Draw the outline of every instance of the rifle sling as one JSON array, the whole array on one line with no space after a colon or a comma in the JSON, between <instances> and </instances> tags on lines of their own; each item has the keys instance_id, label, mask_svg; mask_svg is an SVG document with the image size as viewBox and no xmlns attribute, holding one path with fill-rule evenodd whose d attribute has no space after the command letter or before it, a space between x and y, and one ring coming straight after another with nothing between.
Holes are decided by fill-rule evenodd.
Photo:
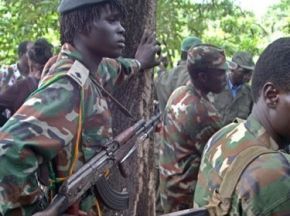
<instances>
[{"instance_id":1,"label":"rifle sling","mask_svg":"<svg viewBox=\"0 0 290 216\"><path fill-rule=\"evenodd\" d=\"M111 99L116 105L123 114L130 118L134 121L136 121L135 117L128 111L126 107L125 107L112 95L99 83L98 83L94 77L90 76L91 79L94 84L100 89L103 94Z\"/></svg>"},{"instance_id":2,"label":"rifle sling","mask_svg":"<svg viewBox=\"0 0 290 216\"><path fill-rule=\"evenodd\" d=\"M270 150L265 147L261 146L254 146L247 148L240 153L239 154L232 163L231 165L226 172L220 187L219 192L222 198L231 198L233 193L240 178L243 172L255 159L264 154L274 153L278 153L276 151Z\"/></svg>"},{"instance_id":3,"label":"rifle sling","mask_svg":"<svg viewBox=\"0 0 290 216\"><path fill-rule=\"evenodd\" d=\"M210 212L210 215L228 215L231 207L232 196L238 182L245 169L256 159L261 155L266 154L277 153L277 151L271 150L265 147L256 145L247 148L238 154L238 155L234 160L226 172L224 176L218 191L214 191L214 192L207 206Z\"/></svg>"}]
</instances>

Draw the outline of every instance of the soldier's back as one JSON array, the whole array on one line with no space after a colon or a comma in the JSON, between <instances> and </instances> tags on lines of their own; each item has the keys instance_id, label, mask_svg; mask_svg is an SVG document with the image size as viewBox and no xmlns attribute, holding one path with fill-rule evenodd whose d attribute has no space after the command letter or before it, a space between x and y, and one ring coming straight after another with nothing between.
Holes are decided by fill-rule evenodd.
<instances>
[{"instance_id":1,"label":"soldier's back","mask_svg":"<svg viewBox=\"0 0 290 216\"><path fill-rule=\"evenodd\" d=\"M244 150L253 146L262 146L274 151L275 153L264 154L256 158L243 172L233 194L231 202L230 215L261 215L265 216L276 215L290 215L290 168L289 164L290 160L290 156L284 153L278 151L278 146L261 125L251 116L246 121L241 123L228 125L215 134L210 140L205 149L201 165L194 201L196 207L201 207L207 205L214 192L219 190L222 180L235 158Z\"/></svg>"}]
</instances>

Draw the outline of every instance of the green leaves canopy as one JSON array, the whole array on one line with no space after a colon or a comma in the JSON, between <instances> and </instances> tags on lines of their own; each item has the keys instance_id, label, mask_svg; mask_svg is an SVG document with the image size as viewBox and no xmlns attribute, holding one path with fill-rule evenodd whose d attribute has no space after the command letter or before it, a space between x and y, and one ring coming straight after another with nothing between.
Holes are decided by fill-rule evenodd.
<instances>
[{"instance_id":1,"label":"green leaves canopy","mask_svg":"<svg viewBox=\"0 0 290 216\"><path fill-rule=\"evenodd\" d=\"M270 8L267 15L260 23L251 12L243 11L234 0L181 0L177 1L167 0L157 0L157 34L163 48L163 53L169 57L171 64L179 59L180 45L183 38L190 35L194 35L199 37L206 43L211 43L225 48L228 56L239 50L246 50L250 52L254 55L258 55L268 42L272 40L272 35L275 34L280 36L290 32L290 17L288 16L290 8L290 0L282 0L277 4ZM59 36L58 17L56 10L59 0L0 0L0 64L9 64L16 61L16 50L19 43L24 40L34 40L40 37L45 37L55 45L59 44L58 40Z\"/></svg>"}]
</instances>

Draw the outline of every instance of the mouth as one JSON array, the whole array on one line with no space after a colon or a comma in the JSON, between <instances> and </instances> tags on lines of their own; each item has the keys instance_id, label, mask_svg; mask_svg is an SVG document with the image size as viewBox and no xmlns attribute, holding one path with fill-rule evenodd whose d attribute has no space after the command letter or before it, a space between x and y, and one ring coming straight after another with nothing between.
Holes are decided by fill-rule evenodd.
<instances>
[{"instance_id":1,"label":"mouth","mask_svg":"<svg viewBox=\"0 0 290 216\"><path fill-rule=\"evenodd\" d=\"M124 48L125 46L125 39L123 38L117 41L117 46L121 48Z\"/></svg>"},{"instance_id":2,"label":"mouth","mask_svg":"<svg viewBox=\"0 0 290 216\"><path fill-rule=\"evenodd\" d=\"M117 42L117 46L121 48L124 48L125 46L125 42Z\"/></svg>"}]
</instances>

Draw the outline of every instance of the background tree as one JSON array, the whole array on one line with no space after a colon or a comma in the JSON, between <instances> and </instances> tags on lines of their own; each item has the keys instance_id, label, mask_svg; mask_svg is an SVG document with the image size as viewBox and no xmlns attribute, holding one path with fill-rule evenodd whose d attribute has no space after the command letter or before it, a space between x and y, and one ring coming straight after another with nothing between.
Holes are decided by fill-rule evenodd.
<instances>
[{"instance_id":1,"label":"background tree","mask_svg":"<svg viewBox=\"0 0 290 216\"><path fill-rule=\"evenodd\" d=\"M254 55L258 55L260 51L259 47L260 43L264 43L266 42L260 39L264 37L266 33L261 25L257 23L257 21L253 13L247 11L243 11L237 3L233 0L214 0L194 1L186 0L180 1L158 0L157 19L157 29L158 35L164 47L163 51L168 57L171 63L175 62L179 57L180 44L183 38L187 36L192 35L199 37L206 43L210 43L226 48L227 55L231 56L235 52L239 50L247 50Z\"/></svg>"},{"instance_id":2,"label":"background tree","mask_svg":"<svg viewBox=\"0 0 290 216\"><path fill-rule=\"evenodd\" d=\"M274 37L290 34L290 20L289 16L290 0L281 0L268 11L267 16L259 20L250 12L242 10L235 0L181 0L177 1L167 0L123 0L128 10L129 15L125 21L127 45L123 56L133 57L142 34L146 27L155 29L155 11L157 3L157 35L163 46L163 51L169 58L172 66L178 60L181 40L188 35L194 35L200 37L205 42L225 47L227 54L230 55L239 50L247 50L256 56ZM58 15L56 11L59 0L0 0L0 64L8 64L16 62L16 49L19 43L24 40L34 40L40 37L45 37L58 48L59 44ZM127 188L132 197L129 210L122 213L126 215L154 215L154 207L155 199L154 195L153 150L152 142L146 141L145 145L135 154L131 157L127 166L131 172L130 178L126 179L121 178L117 170L113 171L111 182L115 188L120 190ZM150 73L144 73L131 80L114 94L138 119L142 116L148 117L152 111L152 78ZM125 117L113 106L113 129L115 134L133 123ZM120 214L115 212L107 212L112 215ZM129 95L130 99L124 99L124 95Z\"/></svg>"},{"instance_id":3,"label":"background tree","mask_svg":"<svg viewBox=\"0 0 290 216\"><path fill-rule=\"evenodd\" d=\"M189 35L195 35L202 38L204 42L213 43L225 47L226 51L229 56L234 52L238 50L249 50L253 55L258 55L262 49L271 41L290 32L289 4L289 0L280 0L273 6L269 10L266 16L259 20L250 12L242 10L239 5L237 0L181 0L177 1L165 0L155 0L157 4L157 31L159 40L163 43L163 51L169 58L171 64L175 63L179 57L179 49L182 38ZM59 0L0 0L0 64L9 64L15 62L16 58L16 49L19 43L25 39L29 39L33 40L39 37L45 37L58 47L58 15L56 11Z\"/></svg>"}]
</instances>

